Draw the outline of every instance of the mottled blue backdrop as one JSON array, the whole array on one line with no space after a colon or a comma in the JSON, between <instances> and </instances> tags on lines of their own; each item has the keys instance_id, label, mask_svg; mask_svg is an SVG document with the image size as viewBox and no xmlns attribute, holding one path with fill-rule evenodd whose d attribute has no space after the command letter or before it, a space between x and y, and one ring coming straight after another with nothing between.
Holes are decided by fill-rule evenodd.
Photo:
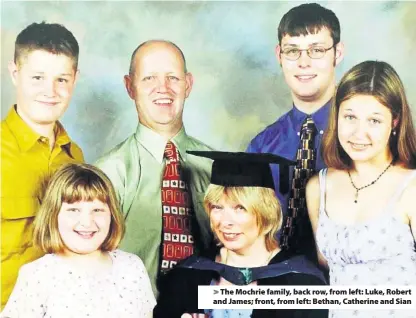
<instances>
[{"instance_id":1,"label":"mottled blue backdrop","mask_svg":"<svg viewBox=\"0 0 416 318\"><path fill-rule=\"evenodd\" d=\"M61 1L27 2L1 2L1 110L3 119L11 104L15 102L14 89L7 70L7 62L13 58L14 41L18 33L30 23L43 21L61 23L73 32L80 44L80 77L69 109L62 120L70 134L83 149L89 163L131 134L138 122L134 105L125 92L123 76L128 70L131 53L139 43L154 38L171 40L182 48L186 56L189 70L194 74L195 82L193 90L185 108L185 125L189 133L215 147L224 150L243 150L254 135L291 107L290 95L274 55L274 50L277 40L277 26L284 13L302 2L199 2L168 2L110 1L66 2ZM370 2L320 1L321 4L333 10L341 20L342 38L346 45L346 57L338 69L337 78L354 65L366 59L375 59L387 61L395 67L404 82L413 111L416 112L415 70L416 42L416 2L388 2L378 1Z\"/></svg>"}]
</instances>

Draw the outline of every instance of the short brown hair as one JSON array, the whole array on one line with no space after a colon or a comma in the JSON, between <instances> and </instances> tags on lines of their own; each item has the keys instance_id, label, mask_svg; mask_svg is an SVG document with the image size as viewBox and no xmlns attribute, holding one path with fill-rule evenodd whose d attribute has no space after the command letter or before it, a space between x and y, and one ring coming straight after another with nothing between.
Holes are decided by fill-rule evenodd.
<instances>
[{"instance_id":1,"label":"short brown hair","mask_svg":"<svg viewBox=\"0 0 416 318\"><path fill-rule=\"evenodd\" d=\"M322 146L323 158L326 165L337 169L348 169L352 167L352 163L351 159L344 150L341 145L338 138L338 120L339 110L341 103L357 95L364 95L373 96L380 103L390 110L393 119L398 121L397 125L394 129L397 135L390 134L389 147L394 161L402 163L408 168L416 169L416 134L412 118L410 107L406 97L405 90L399 76L390 64L385 62L377 61L365 61L355 66L346 73L341 80L338 86L333 100L329 117L328 126L323 138Z\"/></svg>"},{"instance_id":2,"label":"short brown hair","mask_svg":"<svg viewBox=\"0 0 416 318\"><path fill-rule=\"evenodd\" d=\"M79 46L77 41L72 33L62 25L54 23L48 23L42 22L40 23L32 23L19 33L16 39L15 45L14 60L15 64L21 63L23 58L33 51L38 50L42 50L54 54L62 54L72 59L74 67L74 70L77 70L79 51Z\"/></svg>"},{"instance_id":3,"label":"short brown hair","mask_svg":"<svg viewBox=\"0 0 416 318\"><path fill-rule=\"evenodd\" d=\"M109 178L99 169L91 165L82 163L73 163L64 165L57 170L50 180L42 204L34 222L34 244L46 253L61 253L66 249L58 230L58 215L63 203L72 203L82 201L92 201L96 199L108 205L111 215L111 220L109 232L106 238L100 247L102 251L110 251L116 249L124 234L125 229L124 220L119 208L119 206L114 188Z\"/></svg>"},{"instance_id":4,"label":"short brown hair","mask_svg":"<svg viewBox=\"0 0 416 318\"><path fill-rule=\"evenodd\" d=\"M259 233L266 231L266 237L265 241L267 250L271 251L277 247L278 243L276 237L276 232L280 229L282 222L282 215L281 206L277 198L273 189L261 187L226 187L214 184L210 184L207 189L204 200L204 206L209 216L212 209L212 205L217 204L224 194L229 199L242 205L247 211L255 216L259 229Z\"/></svg>"},{"instance_id":5,"label":"short brown hair","mask_svg":"<svg viewBox=\"0 0 416 318\"><path fill-rule=\"evenodd\" d=\"M330 33L334 46L340 42L341 34L340 23L334 12L315 3L305 3L307 4L302 4L291 9L282 17L278 27L278 37L279 45L281 45L282 38L286 35L293 37L317 33L326 27Z\"/></svg>"}]
</instances>

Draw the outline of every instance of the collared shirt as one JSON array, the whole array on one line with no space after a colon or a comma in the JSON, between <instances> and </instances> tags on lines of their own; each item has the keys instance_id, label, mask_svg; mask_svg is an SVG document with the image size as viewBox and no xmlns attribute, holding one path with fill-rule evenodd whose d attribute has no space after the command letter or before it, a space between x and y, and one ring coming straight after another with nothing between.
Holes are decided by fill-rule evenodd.
<instances>
[{"instance_id":1,"label":"collared shirt","mask_svg":"<svg viewBox=\"0 0 416 318\"><path fill-rule=\"evenodd\" d=\"M7 116L1 123L2 136L1 141L1 279L2 295L1 300L2 308L4 307L16 281L19 268L24 264L32 261L42 256L41 252L33 247L32 240L33 221L40 204L45 183L49 177L57 168L65 163L83 161L83 155L81 150L76 144L72 142L61 124L57 122L55 128L56 138L54 148L50 149L48 139L36 133L20 118L13 106Z\"/></svg>"},{"instance_id":2,"label":"collared shirt","mask_svg":"<svg viewBox=\"0 0 416 318\"><path fill-rule=\"evenodd\" d=\"M281 117L274 123L270 125L253 139L250 143L246 151L254 153L271 153L296 161L296 153L299 146L300 138L300 133L302 125L308 115L300 110L294 105L292 109ZM320 108L314 113L310 115L314 122L318 132L315 137L315 146L317 150L316 171L318 171L325 167L320 150L323 134L327 127L330 107L330 101ZM271 168L277 195L282 205L283 214L286 215L287 207L288 193L282 194L279 188L279 166L272 163ZM286 182L290 182L292 173L291 171L290 179Z\"/></svg>"},{"instance_id":3,"label":"collared shirt","mask_svg":"<svg viewBox=\"0 0 416 318\"><path fill-rule=\"evenodd\" d=\"M157 296L156 282L160 259L160 249L162 234L162 217L161 186L165 165L164 152L167 142L165 138L143 125L139 124L135 133L98 160L96 165L104 171L110 178L116 190L121 208L125 217L126 227L126 232L119 249L138 255L143 260L149 275L154 292ZM171 140L179 151L182 171L185 175L190 189L194 211L199 231L198 235L194 235L195 241L206 248L211 242L212 236L208 216L203 207L203 201L206 188L210 182L210 177L212 164L211 160L186 154L186 150L211 150L211 148L197 140L187 135L183 127Z\"/></svg>"}]
</instances>

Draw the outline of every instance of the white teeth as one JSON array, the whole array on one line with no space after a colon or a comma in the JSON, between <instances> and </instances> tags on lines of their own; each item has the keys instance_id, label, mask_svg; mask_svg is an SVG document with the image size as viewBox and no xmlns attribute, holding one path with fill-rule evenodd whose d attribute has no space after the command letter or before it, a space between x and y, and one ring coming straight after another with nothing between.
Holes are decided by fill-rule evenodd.
<instances>
[{"instance_id":1,"label":"white teeth","mask_svg":"<svg viewBox=\"0 0 416 318\"><path fill-rule=\"evenodd\" d=\"M223 233L225 238L230 239L236 238L235 237L239 234L228 233Z\"/></svg>"},{"instance_id":2,"label":"white teeth","mask_svg":"<svg viewBox=\"0 0 416 318\"><path fill-rule=\"evenodd\" d=\"M92 237L95 233L96 232L87 231L89 232L85 231L76 231L77 234L83 237L87 237L88 238Z\"/></svg>"},{"instance_id":3,"label":"white teeth","mask_svg":"<svg viewBox=\"0 0 416 318\"><path fill-rule=\"evenodd\" d=\"M309 79L310 79L314 77L314 75L304 75L302 76L296 76L300 79L306 79L304 80Z\"/></svg>"},{"instance_id":4,"label":"white teeth","mask_svg":"<svg viewBox=\"0 0 416 318\"><path fill-rule=\"evenodd\" d=\"M363 144L357 144L351 143L352 147L358 149L363 149L367 147L369 145Z\"/></svg>"},{"instance_id":5,"label":"white teeth","mask_svg":"<svg viewBox=\"0 0 416 318\"><path fill-rule=\"evenodd\" d=\"M170 99L158 99L160 100L156 100L155 103L158 104L170 104L174 101Z\"/></svg>"}]
</instances>

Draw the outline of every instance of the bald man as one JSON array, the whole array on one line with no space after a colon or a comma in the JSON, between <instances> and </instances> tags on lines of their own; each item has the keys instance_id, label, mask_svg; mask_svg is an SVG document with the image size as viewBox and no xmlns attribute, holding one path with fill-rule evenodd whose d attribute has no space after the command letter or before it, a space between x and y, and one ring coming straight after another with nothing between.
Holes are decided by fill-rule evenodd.
<instances>
[{"instance_id":1,"label":"bald man","mask_svg":"<svg viewBox=\"0 0 416 318\"><path fill-rule=\"evenodd\" d=\"M192 90L193 76L187 70L183 53L173 42L154 40L141 43L132 54L129 73L123 78L129 96L135 102L139 121L136 132L100 159L95 164L109 176L115 187L126 222L126 232L119 249L136 254L142 259L148 271L154 292L157 296L156 280L182 259L211 245L212 237L208 217L203 208L204 193L209 182L212 162L207 160L186 154L186 150L210 150L211 148L199 141L187 135L183 123L183 112L185 100Z\"/></svg>"}]
</instances>

